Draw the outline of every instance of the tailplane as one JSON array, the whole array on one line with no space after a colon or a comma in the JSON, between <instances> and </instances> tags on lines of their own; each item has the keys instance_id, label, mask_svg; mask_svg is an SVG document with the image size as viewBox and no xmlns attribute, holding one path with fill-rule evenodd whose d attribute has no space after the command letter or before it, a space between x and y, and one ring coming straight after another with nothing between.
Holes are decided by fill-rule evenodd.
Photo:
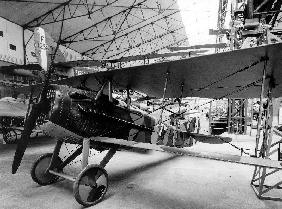
<instances>
[{"instance_id":1,"label":"tailplane","mask_svg":"<svg viewBox=\"0 0 282 209\"><path fill-rule=\"evenodd\" d=\"M43 28L38 27L36 28L35 28L34 32L35 50L36 56L40 66L41 66L44 71L47 71L48 68L47 63L47 54L48 46L46 43L46 39L45 32Z\"/></svg>"}]
</instances>

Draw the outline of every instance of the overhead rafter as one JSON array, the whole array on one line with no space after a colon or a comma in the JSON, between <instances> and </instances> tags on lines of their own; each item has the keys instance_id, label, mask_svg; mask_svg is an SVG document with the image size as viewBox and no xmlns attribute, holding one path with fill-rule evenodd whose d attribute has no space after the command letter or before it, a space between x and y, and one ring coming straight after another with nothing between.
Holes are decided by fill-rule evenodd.
<instances>
[{"instance_id":1,"label":"overhead rafter","mask_svg":"<svg viewBox=\"0 0 282 209\"><path fill-rule=\"evenodd\" d=\"M117 59L123 56L145 55L156 51L156 49L163 49L167 46L178 46L179 42L187 46L188 42L186 32L181 19L180 10L177 4L177 0L113 0L58 0L52 1L48 0L44 1L29 0L23 1L10 1L6 4L0 2L0 6L18 10L20 15L25 18L14 17L14 22L19 22L26 29L32 30L36 27L40 26L47 32L46 36L63 45L76 51L83 55L91 59ZM64 22L64 30L60 39L58 33L61 22ZM6 13L7 19L13 19L9 13L0 8L1 13ZM84 56L74 56L79 59ZM28 16L24 16L24 14L32 14ZM41 9L45 13L40 13ZM71 61L74 58L70 56Z\"/></svg>"},{"instance_id":2,"label":"overhead rafter","mask_svg":"<svg viewBox=\"0 0 282 209\"><path fill-rule=\"evenodd\" d=\"M146 23L146 24L136 28L128 32L126 32L119 36L115 37L115 40L119 39L123 37L127 36L132 33L139 31L140 32L141 30L146 28L147 27L152 25L152 24L152 22L150 22ZM105 42L82 53L84 54L87 55L85 54L90 54L94 52L95 53L96 51L95 50L100 48L100 47L105 45L106 44L107 44L112 40ZM165 34L172 33L170 32L174 31L176 30L169 31L168 29ZM154 20L157 21L162 19L165 17L161 17L157 19ZM129 29L132 27L129 27L125 29ZM135 24L138 25L140 25L140 23ZM153 23L154 25L158 25L155 23ZM172 13L171 15L175 14L176 13ZM184 27L180 27L183 29L184 29ZM157 38L157 36L154 37ZM166 18L168 17L167 15ZM153 35L155 34L150 34ZM147 32L146 30L145 32ZM141 35L140 37L142 37Z\"/></svg>"},{"instance_id":3,"label":"overhead rafter","mask_svg":"<svg viewBox=\"0 0 282 209\"><path fill-rule=\"evenodd\" d=\"M159 44L163 45L164 43L162 38L166 38L166 35L171 35L171 39L166 39L168 43L164 45L170 45L178 40L175 34L178 30L181 41L182 39L188 40L186 36L184 27L181 20L174 18L175 15L180 16L179 10L171 9L175 7L176 1L172 1L167 7L161 8L161 4L159 4L157 0L155 1L159 7L154 7L151 13L152 15L148 17L144 14L144 8L150 8L147 4L148 1L142 1L135 4L136 1L125 9L113 15L104 17L105 18L77 32L66 37L61 41L69 47L74 44L85 41L94 46L80 53L84 55L91 57L95 56L95 59L108 59L112 58L116 59L120 56L130 56L134 48L141 47L143 44L151 42L154 40L159 39ZM146 54L151 52L157 48L151 47L147 50L139 50L138 53ZM101 26L106 25L108 25L110 29L106 34ZM133 39L136 42L136 38L140 41L136 43L131 43ZM180 28L175 25L172 27L173 23L181 26ZM127 19L134 19L133 23ZM156 29L163 31L162 33L156 31ZM112 27L114 21L116 27ZM117 23L117 17L119 20Z\"/></svg>"},{"instance_id":4,"label":"overhead rafter","mask_svg":"<svg viewBox=\"0 0 282 209\"><path fill-rule=\"evenodd\" d=\"M23 26L24 30L25 29L36 27L43 25L43 21L49 16L51 16L55 21L63 11L63 14L65 10L64 7L69 5L72 0L69 0L65 2L60 4L56 7L50 10L44 14L30 21L24 25ZM60 9L59 15L54 15L54 11L58 10ZM64 20L64 19L65 18L61 19Z\"/></svg>"},{"instance_id":5,"label":"overhead rafter","mask_svg":"<svg viewBox=\"0 0 282 209\"><path fill-rule=\"evenodd\" d=\"M108 59L116 58L124 55L131 50L135 49L139 49L142 45L153 43L155 41L173 33L181 30L185 28L181 27L174 30L170 31L167 32L154 37L155 38L153 38L146 40L143 39L141 43L137 43L136 45L130 45L130 48L127 48L122 51L119 52L113 55L108 57ZM183 39L178 40L175 42L168 43L165 45L160 45L161 46L159 49L159 46L157 48L153 48L152 46L152 50L150 52L150 53L154 53L162 49L167 48L173 45L178 45L180 42L183 43L186 41L188 41L188 38L186 37L181 38ZM142 54L146 54L148 53L144 53ZM140 52L142 55L141 51Z\"/></svg>"},{"instance_id":6,"label":"overhead rafter","mask_svg":"<svg viewBox=\"0 0 282 209\"><path fill-rule=\"evenodd\" d=\"M105 8L119 1L120 0L112 0L111 2L107 1L105 2L110 2L104 5L98 6L94 3L91 4L91 7L88 3L87 0L79 0L79 4L72 4L71 2L76 1L74 0L70 0L66 2L59 5L53 9L38 17L30 21L23 26L25 28L32 28L36 27L60 22L83 17L87 17L91 20L91 15L98 11L100 11ZM66 13L64 18L63 15L64 11ZM66 7L65 11L64 7Z\"/></svg>"},{"instance_id":7,"label":"overhead rafter","mask_svg":"<svg viewBox=\"0 0 282 209\"><path fill-rule=\"evenodd\" d=\"M119 17L127 12L132 9L132 7L128 7L128 8L108 17L104 17L103 19L98 22L94 23L94 24L83 29L64 38L62 41L63 45L65 43L72 43L80 41L90 40L93 39L93 37L91 38L88 36L92 35L92 32L98 32L94 38L100 37L102 37L98 30L97 28L99 25L106 23L107 25L113 18L118 17ZM141 3L148 1L146 0L141 1L143 2L138 3L138 5L143 4ZM112 35L112 32L111 34L107 34L106 36ZM84 37L80 39L79 38L80 36ZM97 29L97 30L95 30L93 29Z\"/></svg>"}]
</instances>

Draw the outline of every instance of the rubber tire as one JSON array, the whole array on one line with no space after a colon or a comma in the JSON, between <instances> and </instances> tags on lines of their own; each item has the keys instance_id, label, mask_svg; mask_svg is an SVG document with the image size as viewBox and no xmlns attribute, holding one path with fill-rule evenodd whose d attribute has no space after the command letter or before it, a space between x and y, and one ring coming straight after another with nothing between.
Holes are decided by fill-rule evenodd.
<instances>
[{"instance_id":1,"label":"rubber tire","mask_svg":"<svg viewBox=\"0 0 282 209\"><path fill-rule=\"evenodd\" d=\"M36 175L36 171L37 167L42 161L43 160L47 158L51 158L50 159L49 163L50 162L52 157L52 153L46 153L38 158L34 163L31 170L31 176L34 182L38 183L38 184L43 186L52 184L58 181L59 177L59 176L54 175L49 173L44 177L47 177L47 179L45 180ZM48 165L49 167L49 164ZM47 170L47 167L46 168Z\"/></svg>"},{"instance_id":2,"label":"rubber tire","mask_svg":"<svg viewBox=\"0 0 282 209\"><path fill-rule=\"evenodd\" d=\"M73 185L73 193L76 200L76 201L82 205L87 207L92 206L96 204L102 200L107 191L108 187L108 175L105 169L102 167L96 164L92 164L85 167L78 176L75 181ZM81 179L87 171L91 169L95 169L95 168L99 169L102 171L106 178L106 188L103 192L103 193L99 199L93 202L87 202L83 200L82 199L79 193L79 187Z\"/></svg>"}]
</instances>

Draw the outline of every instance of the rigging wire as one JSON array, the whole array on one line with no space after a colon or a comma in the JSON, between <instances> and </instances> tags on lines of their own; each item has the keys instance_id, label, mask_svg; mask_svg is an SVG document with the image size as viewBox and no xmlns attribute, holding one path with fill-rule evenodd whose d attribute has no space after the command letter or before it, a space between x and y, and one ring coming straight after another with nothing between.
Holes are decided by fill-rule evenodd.
<instances>
[{"instance_id":1,"label":"rigging wire","mask_svg":"<svg viewBox=\"0 0 282 209\"><path fill-rule=\"evenodd\" d=\"M259 79L242 87L233 91L222 96L216 99L214 99L208 102L198 106L199 107L210 103L214 101L222 99L233 94L238 93L247 89L253 86L255 86L262 81L262 78ZM251 155L248 153L244 151L247 150L242 147L239 147L235 145L230 142L227 141L220 137L217 138L237 149L240 150L241 154L243 153L247 155ZM169 118L161 122L163 122L163 123L169 120ZM180 115L179 113L175 113L177 117L179 115ZM190 108L189 111L194 109L196 108ZM182 114L188 111L188 110L185 110Z\"/></svg>"}]
</instances>

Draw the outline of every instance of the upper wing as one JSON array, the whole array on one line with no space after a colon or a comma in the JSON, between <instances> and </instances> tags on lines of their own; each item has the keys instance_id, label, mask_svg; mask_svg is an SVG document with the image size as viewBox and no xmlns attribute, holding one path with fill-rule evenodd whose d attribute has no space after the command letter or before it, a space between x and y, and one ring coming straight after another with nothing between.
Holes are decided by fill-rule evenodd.
<instances>
[{"instance_id":1,"label":"upper wing","mask_svg":"<svg viewBox=\"0 0 282 209\"><path fill-rule=\"evenodd\" d=\"M124 89L128 88L142 92L150 96L158 97L162 97L164 90L166 77L168 76L168 82L165 97L177 98L181 96L181 89L183 89L182 97L189 97L216 98L258 98L260 95L264 63L263 59L267 58L266 70L267 74L267 82L269 82L269 78L274 78L275 87L271 96L276 97L282 96L282 70L279 69L282 64L282 43L270 45L215 54L196 57L191 58L153 64L108 71L98 72L73 77L57 81L54 83L76 87L86 87L97 91L105 80L112 80L114 89ZM25 91L31 88L25 87Z\"/></svg>"},{"instance_id":2,"label":"upper wing","mask_svg":"<svg viewBox=\"0 0 282 209\"><path fill-rule=\"evenodd\" d=\"M216 98L226 97L249 98L258 98L260 94L264 64L263 58L267 57L268 61L266 66L268 78L273 75L276 85L282 82L282 71L278 69L282 66L282 43L270 45L221 53L173 61L133 67L84 75L62 80L57 83L64 84L76 87L82 85L89 88L97 90L103 80L108 79L112 80L115 88L122 89L129 88L143 92L151 96L162 97L165 84L166 76L168 76L168 83L165 97L180 97L183 83L183 97L193 97ZM279 91L280 85L277 85L273 92L273 96L277 97L282 95Z\"/></svg>"}]
</instances>

